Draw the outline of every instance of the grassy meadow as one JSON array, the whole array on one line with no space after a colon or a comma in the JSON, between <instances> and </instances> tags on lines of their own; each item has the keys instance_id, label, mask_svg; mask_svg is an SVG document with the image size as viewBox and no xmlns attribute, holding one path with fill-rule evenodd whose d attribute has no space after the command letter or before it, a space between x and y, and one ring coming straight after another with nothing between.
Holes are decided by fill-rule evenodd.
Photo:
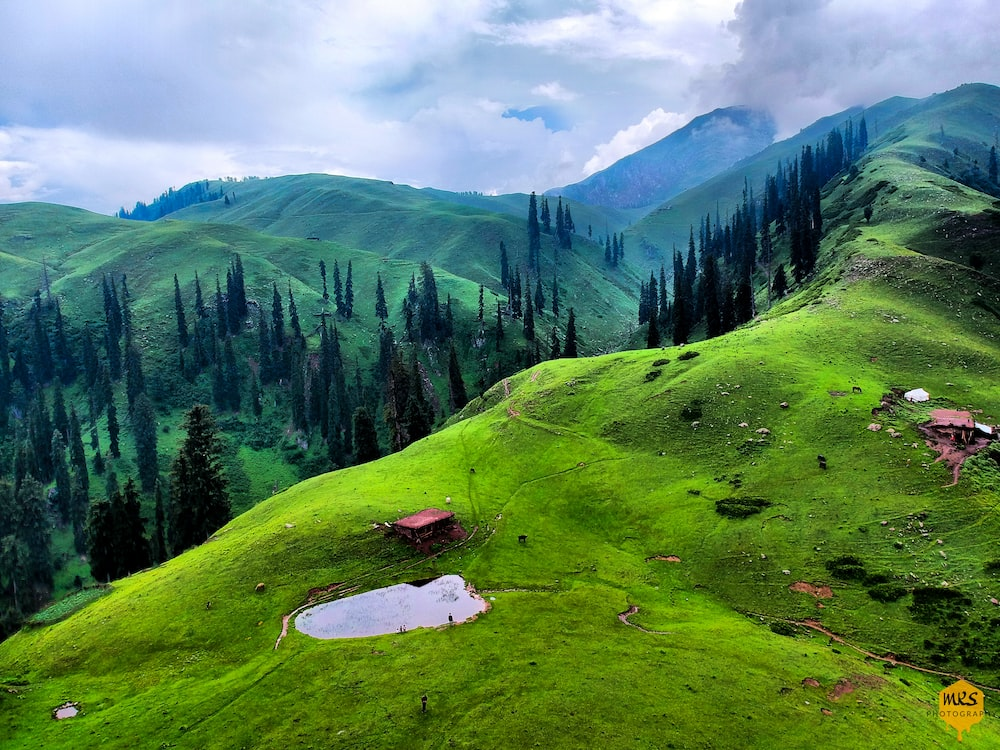
<instances>
[{"instance_id":1,"label":"grassy meadow","mask_svg":"<svg viewBox=\"0 0 1000 750\"><path fill-rule=\"evenodd\" d=\"M824 190L825 233L816 275L731 335L689 345L545 362L495 384L431 436L381 460L299 482L279 451L256 450L247 427L230 442L230 461L254 493L268 494L199 547L72 603L0 644L0 744L6 748L532 747L741 748L954 747L955 733L937 715L938 691L961 675L985 689L988 715L962 738L969 747L1000 746L992 704L1000 694L1000 451L986 450L966 461L957 483L917 429L935 407L970 409L985 424L1000 421L1000 310L991 198L974 190L969 152L996 109L990 104L960 127L950 106L977 93L965 87L930 104L898 99L884 103L873 150L851 174ZM128 271L142 310L152 338L171 331L172 278L151 273L161 261L183 270L188 291L197 266L210 280L238 248L260 295L291 278L303 317L319 307L318 258L353 259L356 280L382 270L388 297L399 299L423 250L431 250L440 288L465 308L497 271L491 261L498 238L524 229L519 219L499 214L465 225L465 255L445 240L460 224L442 218L484 210L475 203L430 206L420 190L399 210L399 238L372 217L389 215L389 184L338 192L319 176L237 184L235 202L186 208L188 221L116 222L90 240L89 216L72 231L52 227L42 208L0 209L2 237L42 237L65 251L47 267L61 294L73 289L128 248L146 248L144 272ZM322 642L281 625L316 589L335 586L334 597L446 573L461 573L491 605L470 623L367 638ZM592 354L633 333L631 308L640 263L610 281L589 255L597 246L581 240L565 263L580 266L573 288L591 312L580 331ZM425 557L378 527L429 506L453 509L471 537ZM341 334L360 357L374 344L366 328L345 324ZM921 386L931 393L929 404L907 405L892 394ZM18 273L38 275L42 252L18 254ZM79 702L79 716L55 722L52 711L67 701ZM666 212L663 208L626 236L629 248ZM96 314L99 298L74 298L82 314ZM162 435L166 447L179 439L173 428Z\"/></svg>"},{"instance_id":2,"label":"grassy meadow","mask_svg":"<svg viewBox=\"0 0 1000 750\"><path fill-rule=\"evenodd\" d=\"M859 648L1000 686L1000 675L991 667L966 668L953 651L936 656L955 634L946 622L915 620L910 592L917 586L958 588L970 598L963 624L989 646L999 584L983 567L996 556L997 493L963 479L954 487L903 411L885 421L903 436L866 430L881 396L894 387L926 387L941 403L983 409L986 421L1000 413L995 325L986 313L956 317L950 299L976 275L945 261L866 251L879 246L860 237L842 256L835 281L807 303L720 339L689 346L545 363L495 386L446 428L397 455L297 484L247 511L202 546L156 568L115 583L112 591L60 623L24 631L0 646L0 731L5 747L436 747L583 746L599 738L612 745L635 747L730 747L949 746L955 737L934 712L937 691L953 679L884 664L816 632L779 623L814 618ZM336 583L363 590L440 573L462 573L492 605L473 623L362 639L319 641L290 630L275 650L283 616L302 605L310 589ZM428 559L373 529L373 524L443 503L445 496L473 537L464 545ZM848 555L907 590L897 602L878 602L858 580L838 580L827 563ZM756 496L771 503L755 516L731 519L716 512L716 502ZM988 716L965 739L984 747L999 740L1000 730ZM834 597L822 600L788 589L796 581L830 586ZM79 701L83 712L73 720L53 721L50 711L65 701ZM653 633L627 626L617 616L637 605L629 621ZM917 516L931 531L928 539L916 531ZM996 302L996 287L978 288Z\"/></svg>"}]
</instances>

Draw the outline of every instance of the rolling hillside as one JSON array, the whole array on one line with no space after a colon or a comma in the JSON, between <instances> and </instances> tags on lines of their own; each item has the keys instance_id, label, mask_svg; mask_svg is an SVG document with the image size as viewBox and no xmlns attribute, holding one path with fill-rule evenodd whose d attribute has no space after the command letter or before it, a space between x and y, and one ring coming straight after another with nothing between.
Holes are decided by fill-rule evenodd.
<instances>
[{"instance_id":1,"label":"rolling hillside","mask_svg":"<svg viewBox=\"0 0 1000 750\"><path fill-rule=\"evenodd\" d=\"M393 259L427 262L452 274L500 292L499 242L504 241L512 263L524 263L527 256L526 220L528 196L484 197L410 188L386 182L322 175L300 175L237 183L232 187L230 205L218 200L185 208L170 215L177 220L235 224L274 236L325 239ZM587 224L593 224L596 234L624 229L627 220L620 214L582 206L573 210L578 233L572 252L556 258L554 238L543 235L541 276L548 281L556 273L565 289L576 294L582 308L593 302L593 312L581 311L583 317L592 319L596 349L617 345L632 314L639 277L626 268L611 272L603 266L603 246L585 239Z\"/></svg>"},{"instance_id":2,"label":"rolling hillside","mask_svg":"<svg viewBox=\"0 0 1000 750\"><path fill-rule=\"evenodd\" d=\"M986 687L989 704L1000 687L1000 637L997 633L1000 450L988 448L966 461L957 482L918 429L935 407L970 409L987 425L1000 422L1000 282L967 264L949 222L965 216L961 238L985 231L982 216L990 198L892 150L874 150L854 176L824 196L826 227L817 274L755 322L725 336L688 346L546 362L495 385L440 431L397 454L296 485L248 510L205 544L166 563L115 583L111 592L59 623L22 632L0 645L0 734L6 747L478 747L773 747L953 746L955 735L936 715L937 692L960 674ZM347 592L459 572L490 602L490 611L463 625L358 639L319 641L290 629L277 646L283 620L320 587ZM379 524L446 501L472 537L427 558L376 529ZM983 747L1000 743L1000 727L990 715L964 736ZM907 405L892 394L920 386L933 396L927 405ZM51 712L66 701L79 702L79 716L54 722ZM951 201L945 212L931 213L944 196Z\"/></svg>"},{"instance_id":3,"label":"rolling hillside","mask_svg":"<svg viewBox=\"0 0 1000 750\"><path fill-rule=\"evenodd\" d=\"M656 267L669 257L671 247L685 248L691 225L696 228L706 215L720 214L723 219L741 203L745 178L759 199L765 175L775 174L778 164L795 159L806 145L814 145L824 140L833 127L843 127L849 117L857 124L863 114L868 124L870 146L867 158L894 159L919 167L949 181L981 190L990 190L984 179L989 149L1000 121L1000 88L985 84L971 84L921 100L896 97L862 110L856 109L822 119L789 139L776 143L725 172L680 195L651 213L625 232L631 247L643 250L638 259L635 253L631 259ZM941 224L944 217L938 215L928 220ZM977 200L986 206L990 199L984 196ZM942 209L949 209L946 201Z\"/></svg>"}]
</instances>

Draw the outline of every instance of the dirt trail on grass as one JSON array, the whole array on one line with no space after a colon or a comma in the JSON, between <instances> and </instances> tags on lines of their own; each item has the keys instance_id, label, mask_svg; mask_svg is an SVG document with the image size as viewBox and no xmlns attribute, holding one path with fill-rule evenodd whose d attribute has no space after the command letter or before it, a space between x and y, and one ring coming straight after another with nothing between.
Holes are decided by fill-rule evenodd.
<instances>
[{"instance_id":1,"label":"dirt trail on grass","mask_svg":"<svg viewBox=\"0 0 1000 750\"><path fill-rule=\"evenodd\" d=\"M776 618L760 613L747 612L746 614L763 618L768 618L811 629L827 636L833 641L848 647L869 658L895 666L903 666L920 672L964 680L983 689L995 692L1000 692L999 688L975 682L964 675L923 667L897 659L893 654L879 655L849 642L825 627L818 621L809 619L805 620L794 620L782 618Z\"/></svg>"},{"instance_id":2,"label":"dirt trail on grass","mask_svg":"<svg viewBox=\"0 0 1000 750\"><path fill-rule=\"evenodd\" d=\"M665 635L673 635L674 633L670 631L662 631L650 630L629 621L629 617L639 612L639 607L631 604L627 610L618 614L619 621L626 625L648 634Z\"/></svg>"}]
</instances>

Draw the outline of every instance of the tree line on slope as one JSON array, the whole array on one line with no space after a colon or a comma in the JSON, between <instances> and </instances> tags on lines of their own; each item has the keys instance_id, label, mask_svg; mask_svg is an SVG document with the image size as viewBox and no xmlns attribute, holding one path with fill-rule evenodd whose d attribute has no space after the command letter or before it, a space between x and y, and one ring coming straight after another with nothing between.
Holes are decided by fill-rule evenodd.
<instances>
[{"instance_id":1,"label":"tree line on slope","mask_svg":"<svg viewBox=\"0 0 1000 750\"><path fill-rule=\"evenodd\" d=\"M834 127L823 142L803 147L799 156L778 165L775 175L766 175L761 200L755 199L753 189L745 180L741 205L723 223L717 211L713 222L710 212L699 225L697 247L693 225L690 229L686 257L675 247L673 252L672 295L668 295L665 267L641 284L638 312L639 325L647 324L647 348L657 348L668 333L675 345L688 342L696 326L703 324L705 338L712 338L732 330L754 318L759 288L770 305L772 299L781 299L788 290L789 281L784 264L773 266L775 256L787 256L795 283L802 282L814 271L823 229L820 195L822 186L847 169L856 169L855 163L868 148L867 124L863 116L856 130L851 119L842 130Z\"/></svg>"}]
</instances>

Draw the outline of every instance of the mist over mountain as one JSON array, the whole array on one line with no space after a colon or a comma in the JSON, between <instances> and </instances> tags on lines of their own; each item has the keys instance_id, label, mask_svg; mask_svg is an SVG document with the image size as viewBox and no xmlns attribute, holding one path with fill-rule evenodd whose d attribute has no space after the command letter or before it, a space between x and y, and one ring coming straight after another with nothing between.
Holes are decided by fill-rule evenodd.
<instances>
[{"instance_id":1,"label":"mist over mountain","mask_svg":"<svg viewBox=\"0 0 1000 750\"><path fill-rule=\"evenodd\" d=\"M739 106L718 109L695 118L688 124L655 143L621 159L612 165L578 183L545 191L549 195L561 195L565 198L586 203L622 209L649 209L733 166L737 161L761 151L772 143L776 132L775 122L767 112Z\"/></svg>"}]
</instances>

